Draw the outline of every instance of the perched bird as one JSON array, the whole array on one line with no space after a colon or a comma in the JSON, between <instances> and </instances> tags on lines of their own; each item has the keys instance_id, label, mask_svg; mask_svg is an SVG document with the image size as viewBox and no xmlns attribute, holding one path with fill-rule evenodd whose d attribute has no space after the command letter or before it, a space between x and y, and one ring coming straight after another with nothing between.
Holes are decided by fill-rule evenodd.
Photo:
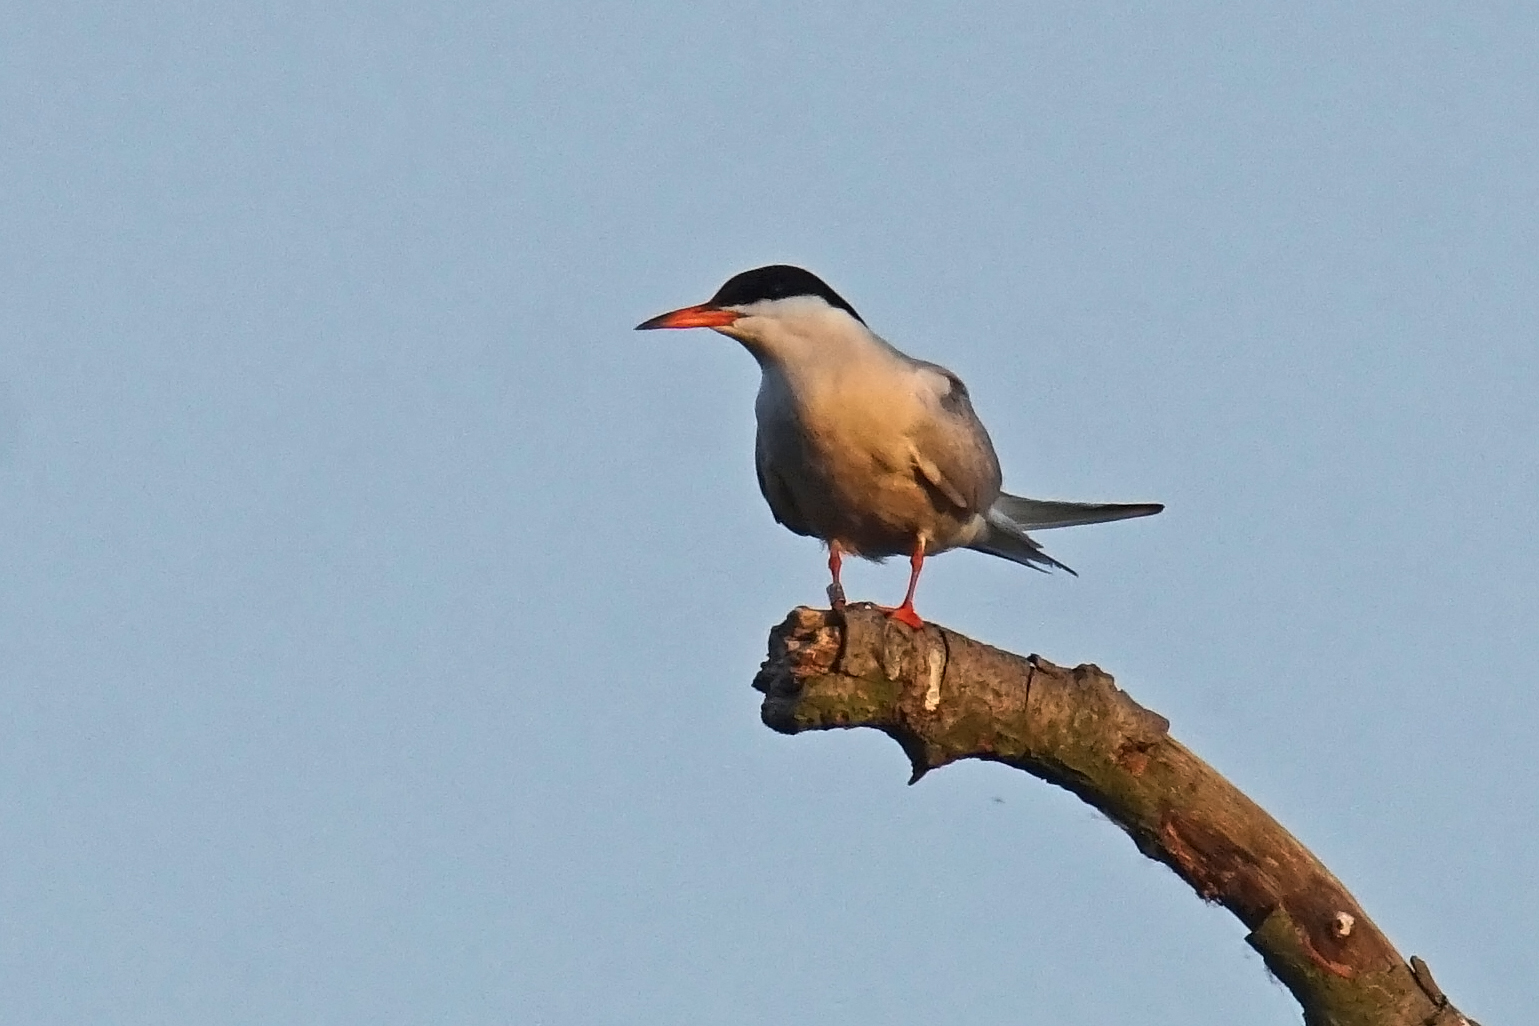
<instances>
[{"instance_id":1,"label":"perched bird","mask_svg":"<svg viewBox=\"0 0 1539 1026\"><path fill-rule=\"evenodd\" d=\"M845 601L839 572L844 553L878 560L908 554L912 569L903 603L884 611L915 629L923 626L912 601L925 557L963 546L1039 569L1073 570L1047 555L1026 532L1151 515L1164 509L1160 504L1089 504L1036 500L1003 493L1001 471L990 437L975 413L963 382L947 368L909 357L870 330L854 308L816 275L795 266L773 265L742 272L726 282L708 302L663 314L637 325L637 330L708 327L739 341L759 363L763 376L755 405L757 428L755 459L759 487L776 520L797 534L819 538L828 545L829 599L837 609Z\"/></svg>"}]
</instances>

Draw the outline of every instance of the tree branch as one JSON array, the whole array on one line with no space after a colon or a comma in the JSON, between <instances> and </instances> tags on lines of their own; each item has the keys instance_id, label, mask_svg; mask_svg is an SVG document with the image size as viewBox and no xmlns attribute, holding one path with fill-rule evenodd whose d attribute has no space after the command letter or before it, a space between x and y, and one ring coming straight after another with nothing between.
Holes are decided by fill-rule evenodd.
<instances>
[{"instance_id":1,"label":"tree branch","mask_svg":"<svg viewBox=\"0 0 1539 1026\"><path fill-rule=\"evenodd\" d=\"M1143 854L1168 866L1205 900L1223 904L1251 930L1247 941L1302 1005L1306 1026L1475 1026L1444 997L1420 958L1407 963L1336 878L1272 817L1168 734L1168 720L1136 703L1094 664L1065 669L1040 658L1003 652L933 624L914 632L865 605L834 612L798 608L770 634L769 654L753 685L764 694L762 721L780 733L862 726L877 728L897 741L912 762L911 784L931 770L966 757L1002 762L1069 790L1123 828Z\"/></svg>"}]
</instances>

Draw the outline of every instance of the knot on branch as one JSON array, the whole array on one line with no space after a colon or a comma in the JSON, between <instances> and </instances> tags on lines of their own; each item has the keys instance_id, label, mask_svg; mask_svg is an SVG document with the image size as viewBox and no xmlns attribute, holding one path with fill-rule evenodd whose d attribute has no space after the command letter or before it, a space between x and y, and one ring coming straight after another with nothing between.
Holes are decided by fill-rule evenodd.
<instances>
[{"instance_id":1,"label":"knot on branch","mask_svg":"<svg viewBox=\"0 0 1539 1026\"><path fill-rule=\"evenodd\" d=\"M917 631L893 621L868 604L833 612L800 607L771 632L768 656L753 684L766 695L760 712L766 725L782 733L859 726L875 727L895 738L912 760L914 778L959 758L977 757L1055 773L1066 787L1108 760L1135 774L1147 768L1147 752L1167 736L1168 721L1134 702L1110 677L1092 664L1065 669L1036 656L1025 658L987 646L932 623Z\"/></svg>"}]
</instances>

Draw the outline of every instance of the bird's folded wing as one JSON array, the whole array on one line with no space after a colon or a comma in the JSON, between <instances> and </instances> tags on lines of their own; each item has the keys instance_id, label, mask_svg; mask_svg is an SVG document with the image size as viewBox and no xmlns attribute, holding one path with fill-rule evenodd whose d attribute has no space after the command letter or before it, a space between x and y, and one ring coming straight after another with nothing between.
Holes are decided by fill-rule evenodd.
<instances>
[{"instance_id":1,"label":"bird's folded wing","mask_svg":"<svg viewBox=\"0 0 1539 1026\"><path fill-rule=\"evenodd\" d=\"M917 478L947 500L958 511L969 514L982 513L998 492L1000 481L999 465L987 433L974 413L965 387L955 375L938 366L925 364L935 389L931 397L933 416L912 428L909 438L911 460Z\"/></svg>"},{"instance_id":2,"label":"bird's folded wing","mask_svg":"<svg viewBox=\"0 0 1539 1026\"><path fill-rule=\"evenodd\" d=\"M967 498L933 461L914 448L911 453L915 473L958 510L968 510L972 508Z\"/></svg>"},{"instance_id":3,"label":"bird's folded wing","mask_svg":"<svg viewBox=\"0 0 1539 1026\"><path fill-rule=\"evenodd\" d=\"M796 534L810 536L813 532L798 507L791 491L769 464L761 448L756 453L756 474L761 493L770 508L775 520Z\"/></svg>"}]
</instances>

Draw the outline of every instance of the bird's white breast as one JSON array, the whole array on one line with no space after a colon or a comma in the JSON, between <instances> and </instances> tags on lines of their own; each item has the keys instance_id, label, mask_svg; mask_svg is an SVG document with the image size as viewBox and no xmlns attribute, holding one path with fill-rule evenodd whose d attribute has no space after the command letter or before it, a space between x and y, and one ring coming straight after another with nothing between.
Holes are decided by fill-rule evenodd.
<instances>
[{"instance_id":1,"label":"bird's white breast","mask_svg":"<svg viewBox=\"0 0 1539 1026\"><path fill-rule=\"evenodd\" d=\"M917 535L946 548L955 543L956 523L939 519L933 501L915 474L915 433L934 413L937 374L903 356L852 319L840 314L809 324L778 320L773 335L763 340L770 357L761 359L763 377L756 404L761 458L794 498L800 517L821 537L838 540L850 551L879 555L909 552Z\"/></svg>"},{"instance_id":2,"label":"bird's white breast","mask_svg":"<svg viewBox=\"0 0 1539 1026\"><path fill-rule=\"evenodd\" d=\"M755 411L762 428L777 434L789 430L804 435L824 460L860 464L849 468L853 472L873 463L893 470L908 468L911 427L928 414L919 368L860 327L860 331L829 333L800 345L781 359L766 361Z\"/></svg>"}]
</instances>

